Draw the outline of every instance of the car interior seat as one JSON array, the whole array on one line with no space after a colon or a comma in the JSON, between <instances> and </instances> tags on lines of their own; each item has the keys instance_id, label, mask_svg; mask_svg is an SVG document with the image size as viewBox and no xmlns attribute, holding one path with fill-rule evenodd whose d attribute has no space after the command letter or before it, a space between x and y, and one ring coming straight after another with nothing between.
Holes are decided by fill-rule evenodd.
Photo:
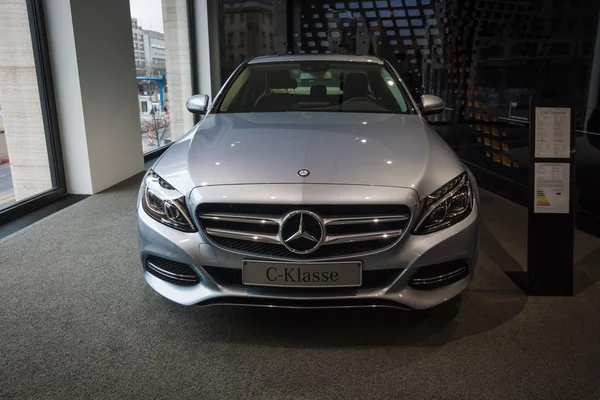
<instances>
[{"instance_id":1,"label":"car interior seat","mask_svg":"<svg viewBox=\"0 0 600 400\"><path fill-rule=\"evenodd\" d=\"M297 81L291 78L288 70L277 70L268 73L266 81L266 92L257 99L254 105L253 111L256 112L284 111L289 110L291 99L291 95L288 93L274 93L273 90L282 89L297 89Z\"/></svg>"}]
</instances>

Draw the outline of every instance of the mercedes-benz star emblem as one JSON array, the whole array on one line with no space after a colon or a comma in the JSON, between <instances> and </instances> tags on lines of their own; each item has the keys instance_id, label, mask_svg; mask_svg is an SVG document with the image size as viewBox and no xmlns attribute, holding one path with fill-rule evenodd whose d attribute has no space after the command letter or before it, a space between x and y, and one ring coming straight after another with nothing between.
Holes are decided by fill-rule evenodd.
<instances>
[{"instance_id":1,"label":"mercedes-benz star emblem","mask_svg":"<svg viewBox=\"0 0 600 400\"><path fill-rule=\"evenodd\" d=\"M281 242L287 249L297 254L305 254L312 253L320 247L324 239L324 228L321 218L317 215L309 211L299 210L290 213L285 216L280 226L279 235Z\"/></svg>"},{"instance_id":2,"label":"mercedes-benz star emblem","mask_svg":"<svg viewBox=\"0 0 600 400\"><path fill-rule=\"evenodd\" d=\"M309 176L311 172L306 169L302 169L298 171L298 175L303 178Z\"/></svg>"}]
</instances>

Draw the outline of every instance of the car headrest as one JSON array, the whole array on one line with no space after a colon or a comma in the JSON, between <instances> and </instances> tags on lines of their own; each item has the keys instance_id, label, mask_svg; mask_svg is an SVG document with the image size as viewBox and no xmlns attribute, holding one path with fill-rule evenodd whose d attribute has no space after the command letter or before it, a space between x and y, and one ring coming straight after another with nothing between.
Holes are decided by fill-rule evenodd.
<instances>
[{"instance_id":1,"label":"car headrest","mask_svg":"<svg viewBox=\"0 0 600 400\"><path fill-rule=\"evenodd\" d=\"M344 79L343 88L344 94L344 98L364 97L369 94L369 87L367 75L363 73L348 73Z\"/></svg>"},{"instance_id":2,"label":"car headrest","mask_svg":"<svg viewBox=\"0 0 600 400\"><path fill-rule=\"evenodd\" d=\"M293 89L297 88L297 80L291 79L289 70L275 70L267 73L267 88L274 89Z\"/></svg>"},{"instance_id":3,"label":"car headrest","mask_svg":"<svg viewBox=\"0 0 600 400\"><path fill-rule=\"evenodd\" d=\"M310 96L313 97L325 97L327 94L327 90L325 86L323 85L312 85L310 91Z\"/></svg>"}]
</instances>

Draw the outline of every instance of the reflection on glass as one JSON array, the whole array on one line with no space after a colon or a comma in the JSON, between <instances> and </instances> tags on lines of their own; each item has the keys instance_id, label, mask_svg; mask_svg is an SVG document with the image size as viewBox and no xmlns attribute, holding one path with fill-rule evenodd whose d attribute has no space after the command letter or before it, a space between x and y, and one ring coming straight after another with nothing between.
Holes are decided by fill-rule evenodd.
<instances>
[{"instance_id":1,"label":"reflection on glass","mask_svg":"<svg viewBox=\"0 0 600 400\"><path fill-rule=\"evenodd\" d=\"M542 7L534 0L522 0L517 7L507 8L503 2L487 2L485 11L489 17L484 23L474 25L470 16L480 7L478 2L430 0L348 1L325 2L317 0L301 0L299 20L294 29L293 53L329 52L375 54L389 60L401 74L417 101L423 93L440 95L450 107L436 122L438 131L463 159L483 169L522 185L528 182L529 99L533 94L547 92L572 101L576 118L577 205L587 212L600 216L600 186L597 182L600 175L600 108L598 104L600 87L600 27L597 17L600 11L600 2L585 2L585 7L572 7L573 2L568 0L549 1ZM301 19L301 14L312 15L316 13L320 18ZM309 39L316 36L322 38L315 43ZM552 36L543 36L542 32L552 32ZM317 27L316 20L324 24Z\"/></svg>"},{"instance_id":2,"label":"reflection on glass","mask_svg":"<svg viewBox=\"0 0 600 400\"><path fill-rule=\"evenodd\" d=\"M226 80L236 67L248 58L268 54L275 53L274 27L276 22L273 18L274 10L274 0L229 0L220 2L220 21L224 33L225 43L222 43L222 53L221 80Z\"/></svg>"}]
</instances>

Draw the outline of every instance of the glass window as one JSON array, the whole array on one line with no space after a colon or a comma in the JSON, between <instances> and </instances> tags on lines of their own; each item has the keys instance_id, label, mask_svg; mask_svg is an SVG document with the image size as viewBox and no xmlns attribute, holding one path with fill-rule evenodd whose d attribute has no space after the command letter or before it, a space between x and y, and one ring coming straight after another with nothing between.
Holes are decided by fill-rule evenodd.
<instances>
[{"instance_id":1,"label":"glass window","mask_svg":"<svg viewBox=\"0 0 600 400\"><path fill-rule=\"evenodd\" d=\"M276 28L273 24L283 27L288 25L284 6L277 18L273 19L273 13L278 9L275 5L278 1L267 0L255 1L234 1L217 2L222 5L216 12L216 17L222 22L235 15L236 21L241 22L234 26L224 23L220 39L221 46L219 51L221 59L220 70L217 74L223 84L239 64L239 60L273 53L277 50L283 52L285 47L292 47L292 44L279 43L280 48L276 49L273 37ZM323 5L319 3L320 8Z\"/></svg>"},{"instance_id":2,"label":"glass window","mask_svg":"<svg viewBox=\"0 0 600 400\"><path fill-rule=\"evenodd\" d=\"M228 113L271 112L344 112L367 113L410 113L404 91L400 84L382 65L342 62L317 61L256 64L247 65L225 94L217 112Z\"/></svg>"},{"instance_id":3,"label":"glass window","mask_svg":"<svg viewBox=\"0 0 600 400\"><path fill-rule=\"evenodd\" d=\"M130 9L132 18L137 18L137 28L144 33L136 35L140 42L138 46L140 61L137 68L138 97L141 141L145 153L170 144L186 133L194 124L193 116L183 107L170 107L170 104L183 105L192 94L191 67L188 38L189 27L186 19L174 18L188 12L186 2L175 3L164 1L130 0ZM164 3L168 3L169 7L175 7L177 12L163 14ZM172 68L182 73L170 75L168 71ZM146 50L143 43L144 37L149 45ZM171 48L175 52L168 52Z\"/></svg>"},{"instance_id":4,"label":"glass window","mask_svg":"<svg viewBox=\"0 0 600 400\"><path fill-rule=\"evenodd\" d=\"M65 192L62 176L62 164L53 149L59 147L57 127L55 123L56 112L47 101L52 80L48 65L44 63L45 57L41 57L45 38L38 33L39 22L29 13L26 0L13 0L9 2L2 2L0 9L0 34L2 65L0 69L0 224L22 212L22 202L36 198L42 203L47 202ZM33 9L39 6L38 2L34 2Z\"/></svg>"}]
</instances>

